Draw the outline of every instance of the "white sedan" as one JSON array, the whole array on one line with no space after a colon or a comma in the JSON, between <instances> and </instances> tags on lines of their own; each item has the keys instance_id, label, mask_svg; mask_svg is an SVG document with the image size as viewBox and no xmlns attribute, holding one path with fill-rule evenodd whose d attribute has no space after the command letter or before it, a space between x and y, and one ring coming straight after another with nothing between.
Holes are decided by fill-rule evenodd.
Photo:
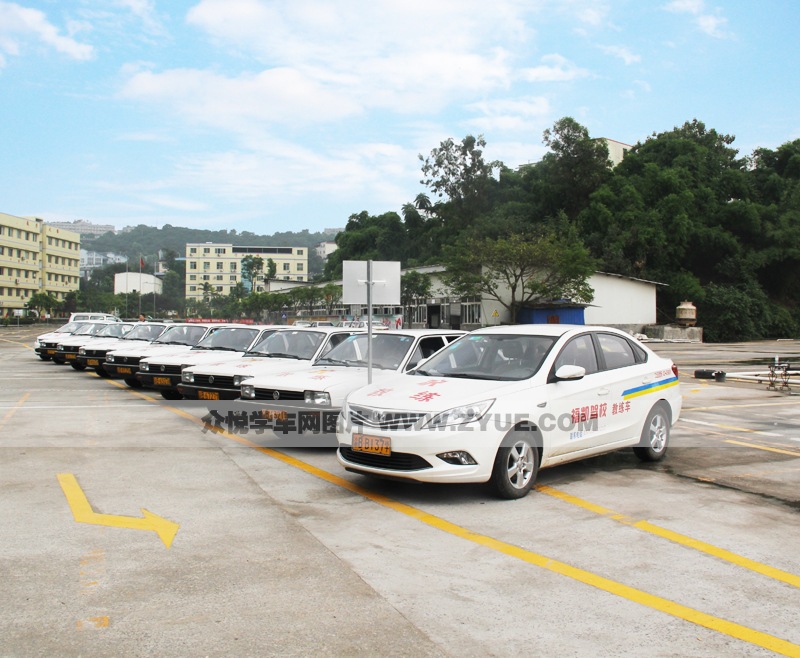
<instances>
[{"instance_id":1,"label":"white sedan","mask_svg":"<svg viewBox=\"0 0 800 658\"><path fill-rule=\"evenodd\" d=\"M679 417L682 405L677 367L625 333L612 328L558 325L520 325L480 329L459 339L408 374L393 376L351 393L344 404L337 427L338 460L348 470L364 474L429 482L489 482L500 498L524 497L534 484L538 469L630 446L641 460L658 461L666 455L671 427Z\"/></svg>"}]
</instances>

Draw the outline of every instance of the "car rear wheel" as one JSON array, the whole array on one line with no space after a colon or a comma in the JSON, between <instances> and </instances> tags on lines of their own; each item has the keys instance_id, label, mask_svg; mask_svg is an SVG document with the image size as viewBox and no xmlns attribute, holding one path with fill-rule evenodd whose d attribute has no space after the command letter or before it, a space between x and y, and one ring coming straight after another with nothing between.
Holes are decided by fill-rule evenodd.
<instances>
[{"instance_id":1,"label":"car rear wheel","mask_svg":"<svg viewBox=\"0 0 800 658\"><path fill-rule=\"evenodd\" d=\"M654 462L662 460L666 456L670 434L670 420L668 412L663 404L657 404L649 413L642 432L639 446L634 448L634 452L641 461Z\"/></svg>"},{"instance_id":2,"label":"car rear wheel","mask_svg":"<svg viewBox=\"0 0 800 658\"><path fill-rule=\"evenodd\" d=\"M499 449L496 455L490 483L494 491L499 497L507 499L517 499L526 496L534 484L538 471L539 463L538 452L531 439L526 437L522 438L518 434L508 436Z\"/></svg>"}]
</instances>

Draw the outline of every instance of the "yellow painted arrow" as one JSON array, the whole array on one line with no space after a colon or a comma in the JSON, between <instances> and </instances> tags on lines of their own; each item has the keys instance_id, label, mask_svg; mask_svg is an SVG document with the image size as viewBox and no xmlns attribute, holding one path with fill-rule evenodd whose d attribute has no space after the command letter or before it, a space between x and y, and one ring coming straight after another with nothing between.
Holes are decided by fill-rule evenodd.
<instances>
[{"instance_id":1,"label":"yellow painted arrow","mask_svg":"<svg viewBox=\"0 0 800 658\"><path fill-rule=\"evenodd\" d=\"M156 532L164 544L169 549L180 525L141 508L143 518L105 514L95 512L73 474L64 473L56 475L67 499L76 522L90 524L150 531Z\"/></svg>"}]
</instances>

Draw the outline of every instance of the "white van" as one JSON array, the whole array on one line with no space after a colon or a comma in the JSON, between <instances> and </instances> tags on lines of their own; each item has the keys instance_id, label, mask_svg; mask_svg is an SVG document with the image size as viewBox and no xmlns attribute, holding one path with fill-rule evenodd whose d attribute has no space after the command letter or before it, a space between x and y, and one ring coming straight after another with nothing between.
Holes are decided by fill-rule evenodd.
<instances>
[{"instance_id":1,"label":"white van","mask_svg":"<svg viewBox=\"0 0 800 658\"><path fill-rule=\"evenodd\" d=\"M69 322L74 322L100 321L121 322L120 318L114 315L110 314L90 312L75 312L70 314Z\"/></svg>"}]
</instances>

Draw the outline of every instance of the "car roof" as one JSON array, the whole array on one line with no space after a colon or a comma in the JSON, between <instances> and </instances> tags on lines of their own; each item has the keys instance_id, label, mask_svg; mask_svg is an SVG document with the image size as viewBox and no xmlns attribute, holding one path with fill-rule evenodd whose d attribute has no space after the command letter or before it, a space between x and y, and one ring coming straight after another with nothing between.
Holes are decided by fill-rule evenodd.
<instances>
[{"instance_id":1,"label":"car roof","mask_svg":"<svg viewBox=\"0 0 800 658\"><path fill-rule=\"evenodd\" d=\"M603 326L591 325L549 324L521 324L517 325L506 325L489 327L473 330L472 334L503 334L526 335L554 336L559 337L568 333L578 333L584 331L594 331L611 332L619 334L628 335L617 329Z\"/></svg>"},{"instance_id":2,"label":"car roof","mask_svg":"<svg viewBox=\"0 0 800 658\"><path fill-rule=\"evenodd\" d=\"M436 336L445 335L463 335L467 333L466 331L453 329L444 329L440 328L432 329L415 328L417 329L406 329L382 331L378 332L373 332L373 336L379 335L383 337L396 335L414 337ZM363 334L366 335L368 331L356 332L359 335Z\"/></svg>"}]
</instances>

